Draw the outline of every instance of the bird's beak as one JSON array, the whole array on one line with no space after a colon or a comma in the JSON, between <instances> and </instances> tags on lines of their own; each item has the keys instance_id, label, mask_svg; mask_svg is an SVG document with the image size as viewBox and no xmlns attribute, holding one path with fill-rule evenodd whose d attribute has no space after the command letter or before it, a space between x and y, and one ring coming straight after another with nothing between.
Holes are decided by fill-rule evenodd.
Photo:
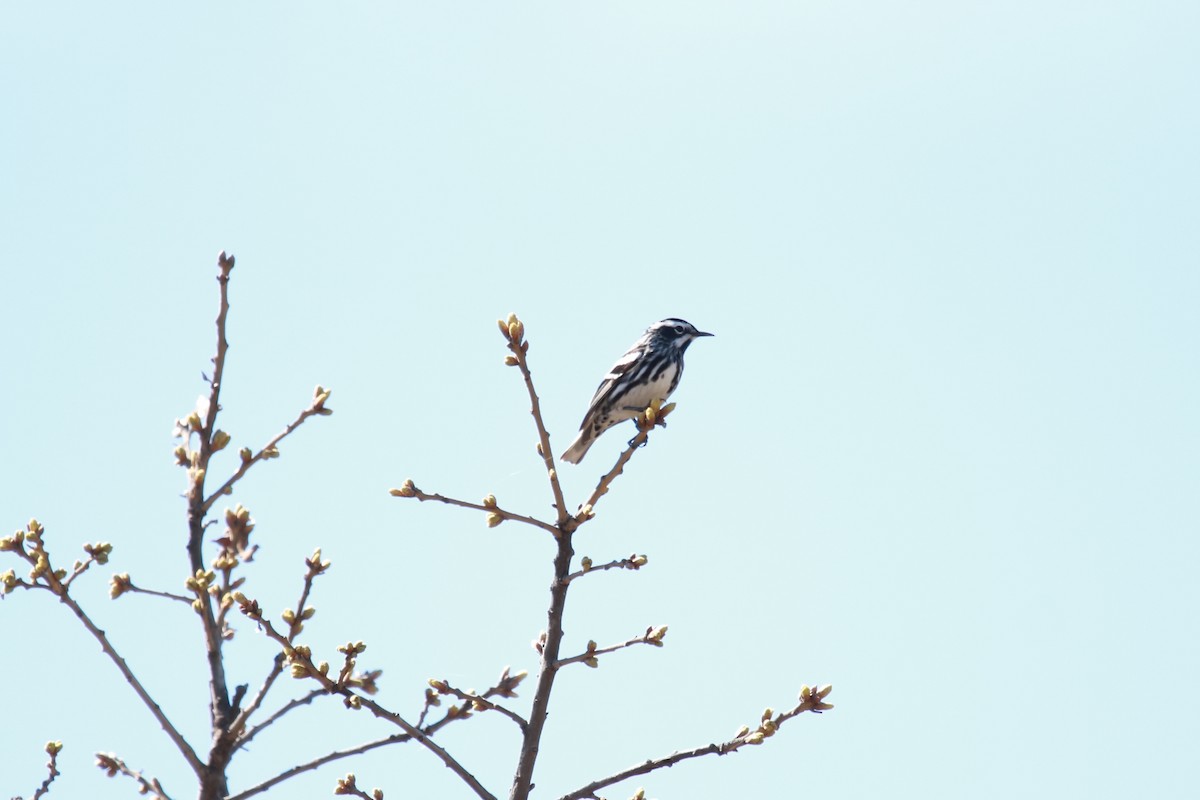
<instances>
[{"instance_id":1,"label":"bird's beak","mask_svg":"<svg viewBox=\"0 0 1200 800\"><path fill-rule=\"evenodd\" d=\"M714 336L714 334L707 332L697 331L696 336L699 337L709 337Z\"/></svg>"}]
</instances>

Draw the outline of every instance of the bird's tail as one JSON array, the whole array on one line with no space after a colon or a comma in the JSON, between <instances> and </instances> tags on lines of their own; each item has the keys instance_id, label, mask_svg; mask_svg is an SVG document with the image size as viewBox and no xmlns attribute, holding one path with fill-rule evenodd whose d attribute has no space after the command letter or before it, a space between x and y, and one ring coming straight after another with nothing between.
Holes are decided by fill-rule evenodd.
<instances>
[{"instance_id":1,"label":"bird's tail","mask_svg":"<svg viewBox=\"0 0 1200 800\"><path fill-rule=\"evenodd\" d=\"M595 437L591 435L591 426L584 426L575 440L561 456L562 460L567 463L578 464L580 463L595 440Z\"/></svg>"}]
</instances>

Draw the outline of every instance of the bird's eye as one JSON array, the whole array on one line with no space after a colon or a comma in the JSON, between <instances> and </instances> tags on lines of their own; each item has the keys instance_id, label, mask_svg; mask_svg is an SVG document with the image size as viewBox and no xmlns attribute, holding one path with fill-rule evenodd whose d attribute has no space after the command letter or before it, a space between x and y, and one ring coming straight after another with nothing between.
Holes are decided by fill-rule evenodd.
<instances>
[{"instance_id":1,"label":"bird's eye","mask_svg":"<svg viewBox=\"0 0 1200 800\"><path fill-rule=\"evenodd\" d=\"M674 327L674 332L678 335L684 334L685 330L683 326L678 325Z\"/></svg>"}]
</instances>

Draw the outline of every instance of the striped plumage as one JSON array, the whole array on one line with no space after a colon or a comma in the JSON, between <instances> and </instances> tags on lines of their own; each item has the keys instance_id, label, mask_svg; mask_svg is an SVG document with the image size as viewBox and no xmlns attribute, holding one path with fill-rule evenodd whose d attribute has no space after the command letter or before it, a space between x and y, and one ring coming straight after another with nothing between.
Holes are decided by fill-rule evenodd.
<instances>
[{"instance_id":1,"label":"striped plumage","mask_svg":"<svg viewBox=\"0 0 1200 800\"><path fill-rule=\"evenodd\" d=\"M655 400L665 401L677 387L683 370L683 356L689 345L698 338L713 335L698 330L688 322L674 317L653 323L642 336L610 370L597 389L581 425L579 435L562 456L564 462L579 464L596 438L609 428L623 421L634 418Z\"/></svg>"}]
</instances>

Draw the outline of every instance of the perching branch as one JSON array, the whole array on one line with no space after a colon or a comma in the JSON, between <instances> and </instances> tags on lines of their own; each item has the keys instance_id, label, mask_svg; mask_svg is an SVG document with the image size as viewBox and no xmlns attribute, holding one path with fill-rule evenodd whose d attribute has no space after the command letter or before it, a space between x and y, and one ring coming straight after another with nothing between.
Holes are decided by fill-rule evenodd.
<instances>
[{"instance_id":1,"label":"perching branch","mask_svg":"<svg viewBox=\"0 0 1200 800\"><path fill-rule=\"evenodd\" d=\"M607 494L614 480L623 473L624 468L638 449L647 444L649 433L657 426L665 426L665 417L675 409L675 404L671 403L660 407L659 400L655 400L635 421L639 432L628 444L626 448L619 456L613 467L603 475L588 500L582 505L572 520L576 528L594 517L594 509L601 497Z\"/></svg>"}]
</instances>

